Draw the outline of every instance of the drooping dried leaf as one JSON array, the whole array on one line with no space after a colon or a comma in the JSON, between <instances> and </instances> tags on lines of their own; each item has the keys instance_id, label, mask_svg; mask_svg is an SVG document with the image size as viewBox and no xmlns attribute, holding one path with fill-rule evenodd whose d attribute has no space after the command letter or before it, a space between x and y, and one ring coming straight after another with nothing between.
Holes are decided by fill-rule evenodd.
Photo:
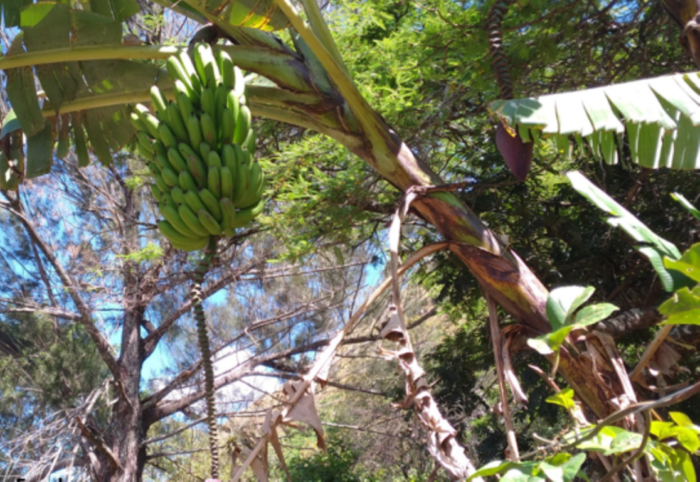
<instances>
[{"instance_id":1,"label":"drooping dried leaf","mask_svg":"<svg viewBox=\"0 0 700 482\"><path fill-rule=\"evenodd\" d=\"M293 422L301 422L306 423L312 427L315 431L317 436L317 443L318 447L324 450L326 449L324 434L320 418L317 411L315 403L315 397L313 391L313 384L311 384L296 404L286 415L284 419L284 423ZM303 381L289 381L284 386L284 391L291 400L304 383Z\"/></svg>"}]
</instances>

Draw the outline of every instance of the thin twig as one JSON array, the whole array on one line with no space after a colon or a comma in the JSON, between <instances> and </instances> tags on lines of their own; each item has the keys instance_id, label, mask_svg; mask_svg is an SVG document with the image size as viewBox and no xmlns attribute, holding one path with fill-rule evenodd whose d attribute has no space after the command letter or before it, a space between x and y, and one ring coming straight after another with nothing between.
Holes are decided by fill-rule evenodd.
<instances>
[{"instance_id":1,"label":"thin twig","mask_svg":"<svg viewBox=\"0 0 700 482\"><path fill-rule=\"evenodd\" d=\"M503 368L501 335L498 323L497 305L493 299L488 293L484 292L487 302L489 314L489 325L495 360L502 410L510 453L509 459L515 461L519 461L520 459L516 436L509 405L507 390Z\"/></svg>"}]
</instances>

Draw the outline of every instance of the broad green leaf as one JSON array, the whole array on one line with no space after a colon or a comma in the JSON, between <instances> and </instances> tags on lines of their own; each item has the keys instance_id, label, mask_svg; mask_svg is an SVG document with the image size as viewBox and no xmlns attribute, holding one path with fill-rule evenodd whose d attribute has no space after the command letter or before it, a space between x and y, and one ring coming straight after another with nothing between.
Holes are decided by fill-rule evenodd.
<instances>
[{"instance_id":1,"label":"broad green leaf","mask_svg":"<svg viewBox=\"0 0 700 482\"><path fill-rule=\"evenodd\" d=\"M671 291L684 284L683 278L679 278L665 268L663 261L664 256L674 260L680 259L681 255L676 246L656 234L608 195L593 184L580 173L575 171L566 173L572 185L577 191L602 210L614 216L607 219L608 224L621 228L637 242L647 244L647 246L637 247L638 251L647 257L658 274L666 290Z\"/></svg>"},{"instance_id":2,"label":"broad green leaf","mask_svg":"<svg viewBox=\"0 0 700 482\"><path fill-rule=\"evenodd\" d=\"M584 307L576 313L573 323L576 327L584 327L596 323L609 317L611 314L619 309L617 306L609 303L601 303Z\"/></svg>"},{"instance_id":3,"label":"broad green leaf","mask_svg":"<svg viewBox=\"0 0 700 482\"><path fill-rule=\"evenodd\" d=\"M627 141L633 161L648 168L700 169L700 97L694 89L700 89L699 73L669 75L608 86L525 99L492 102L488 109L513 127L521 123L531 129L532 138L538 139L536 133L554 134L556 138L573 133L581 136L589 142L595 155L612 164L618 160L613 133L627 132Z\"/></svg>"},{"instance_id":4,"label":"broad green leaf","mask_svg":"<svg viewBox=\"0 0 700 482\"><path fill-rule=\"evenodd\" d=\"M691 213L696 219L700 220L700 210L699 210L685 198L682 194L678 193L672 193L671 196L674 200L678 201L681 205Z\"/></svg>"},{"instance_id":5,"label":"broad green leaf","mask_svg":"<svg viewBox=\"0 0 700 482\"><path fill-rule=\"evenodd\" d=\"M564 482L564 470L560 467L552 465L546 462L541 462L539 467L543 473L547 476L547 479L553 482Z\"/></svg>"},{"instance_id":6,"label":"broad green leaf","mask_svg":"<svg viewBox=\"0 0 700 482\"><path fill-rule=\"evenodd\" d=\"M466 480L469 481L477 477L484 477L502 473L506 471L517 464L515 462L505 461L493 461L479 468L479 469Z\"/></svg>"},{"instance_id":7,"label":"broad green leaf","mask_svg":"<svg viewBox=\"0 0 700 482\"><path fill-rule=\"evenodd\" d=\"M581 453L569 458L565 461L558 465L562 471L562 478L563 482L570 482L574 480L578 475L580 470L581 465L585 462L586 458L586 453ZM549 463L554 463L553 461L549 461Z\"/></svg>"},{"instance_id":8,"label":"broad green leaf","mask_svg":"<svg viewBox=\"0 0 700 482\"><path fill-rule=\"evenodd\" d=\"M640 435L615 426L605 426L592 438L577 444L576 449L600 452L610 451L614 440L621 436L621 440L627 439L632 435ZM580 435L572 431L566 434L563 439L568 442L572 442L578 438L586 435L593 428L592 426L581 431Z\"/></svg>"},{"instance_id":9,"label":"broad green leaf","mask_svg":"<svg viewBox=\"0 0 700 482\"><path fill-rule=\"evenodd\" d=\"M551 291L547 301L546 308L547 317L554 331L561 327L565 326L572 313L592 295L594 291L593 287L571 286L567 286L554 289Z\"/></svg>"},{"instance_id":10,"label":"broad green leaf","mask_svg":"<svg viewBox=\"0 0 700 482\"><path fill-rule=\"evenodd\" d=\"M535 338L531 338L527 340L527 344L534 350L540 354L545 356L550 355L554 353L554 351L551 347L548 340L545 335Z\"/></svg>"},{"instance_id":11,"label":"broad green leaf","mask_svg":"<svg viewBox=\"0 0 700 482\"><path fill-rule=\"evenodd\" d=\"M675 435L679 443L687 450L691 453L695 453L700 447L700 440L698 439L698 435L695 430L685 427L675 427Z\"/></svg>"},{"instance_id":12,"label":"broad green leaf","mask_svg":"<svg viewBox=\"0 0 700 482\"><path fill-rule=\"evenodd\" d=\"M52 123L46 120L44 129L33 136L27 138L27 155L26 178L34 178L49 172L52 164L52 155L55 138Z\"/></svg>"},{"instance_id":13,"label":"broad green leaf","mask_svg":"<svg viewBox=\"0 0 700 482\"><path fill-rule=\"evenodd\" d=\"M671 411L673 412L669 412L669 415L674 422L679 426L683 427L694 426L692 420L685 414L681 412L677 412Z\"/></svg>"},{"instance_id":14,"label":"broad green leaf","mask_svg":"<svg viewBox=\"0 0 700 482\"><path fill-rule=\"evenodd\" d=\"M152 84L167 75L152 63L121 60L100 60L96 61L70 62L36 65L35 71L47 99L43 113L39 108L32 69L10 69L7 76L13 80L8 83L8 95L18 122L7 122L3 127L4 131L20 126L27 137L27 179L50 171L54 137L52 129L45 129L44 116L50 115L52 110L59 110L65 103L82 99L97 100L102 96L144 95ZM91 11L73 10L64 4L53 2L34 3L22 10L20 26L22 30L13 43L13 48L19 51L38 52L84 46L121 47L122 33L121 21L139 9L134 0L94 0L90 2ZM113 156L133 137L135 131L128 119L128 106L122 104L109 107L95 108L63 118L72 122L71 130L80 166L89 164L85 134L76 122L82 117L91 148L104 164L111 164ZM37 120L41 117L41 129L37 129Z\"/></svg>"},{"instance_id":15,"label":"broad green leaf","mask_svg":"<svg viewBox=\"0 0 700 482\"><path fill-rule=\"evenodd\" d=\"M680 473L684 480L688 482L696 482L696 474L693 462L689 454L682 450L676 448L675 453L676 451L677 460L674 465L674 469L679 473Z\"/></svg>"},{"instance_id":16,"label":"broad green leaf","mask_svg":"<svg viewBox=\"0 0 700 482\"><path fill-rule=\"evenodd\" d=\"M636 248L637 250L647 258L658 275L660 280L666 291L671 292L676 288L672 274L666 268L664 261L663 253L655 247L649 246Z\"/></svg>"},{"instance_id":17,"label":"broad green leaf","mask_svg":"<svg viewBox=\"0 0 700 482\"><path fill-rule=\"evenodd\" d=\"M671 298L662 304L659 308L659 312L669 317L664 324L687 324L700 325L700 286L697 286L693 291L686 287L675 292Z\"/></svg>"},{"instance_id":18,"label":"broad green leaf","mask_svg":"<svg viewBox=\"0 0 700 482\"><path fill-rule=\"evenodd\" d=\"M574 397L575 393L572 388L565 388L560 392L545 399L545 401L552 404L559 405L563 407L568 410L575 407Z\"/></svg>"},{"instance_id":19,"label":"broad green leaf","mask_svg":"<svg viewBox=\"0 0 700 482\"><path fill-rule=\"evenodd\" d=\"M695 281L700 283L700 242L692 246L685 252L683 254L679 260L674 260L667 258L664 259L664 264L666 268L675 270Z\"/></svg>"},{"instance_id":20,"label":"broad green leaf","mask_svg":"<svg viewBox=\"0 0 700 482\"><path fill-rule=\"evenodd\" d=\"M0 131L0 138L4 137L8 134L15 131L19 130L21 128L15 112L14 110L10 110L3 120L2 123L2 128Z\"/></svg>"},{"instance_id":21,"label":"broad green leaf","mask_svg":"<svg viewBox=\"0 0 700 482\"><path fill-rule=\"evenodd\" d=\"M25 67L6 70L7 80L6 92L11 105L16 115L18 121L25 135L29 137L44 129L44 120L41 111L35 86L35 81L33 71L31 67ZM16 54L23 53L23 35L20 31L14 39L8 52L8 56Z\"/></svg>"},{"instance_id":22,"label":"broad green leaf","mask_svg":"<svg viewBox=\"0 0 700 482\"><path fill-rule=\"evenodd\" d=\"M668 437L672 436L672 427L675 425L671 422L657 421L652 421L650 427L650 434L660 439L668 438Z\"/></svg>"},{"instance_id":23,"label":"broad green leaf","mask_svg":"<svg viewBox=\"0 0 700 482\"><path fill-rule=\"evenodd\" d=\"M604 453L605 455L609 455L627 452L636 449L640 446L643 436L638 433L628 432L626 431L619 434L613 439L609 448Z\"/></svg>"}]
</instances>

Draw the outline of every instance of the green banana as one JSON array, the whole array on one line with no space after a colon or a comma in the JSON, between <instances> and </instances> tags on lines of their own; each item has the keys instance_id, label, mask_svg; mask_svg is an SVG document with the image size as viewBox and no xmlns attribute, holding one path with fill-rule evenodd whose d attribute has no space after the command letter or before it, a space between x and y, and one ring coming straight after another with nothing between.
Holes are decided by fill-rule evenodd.
<instances>
[{"instance_id":1,"label":"green banana","mask_svg":"<svg viewBox=\"0 0 700 482\"><path fill-rule=\"evenodd\" d=\"M221 198L231 198L233 193L233 178L231 172L229 168L225 166L220 168L221 190Z\"/></svg>"},{"instance_id":2,"label":"green banana","mask_svg":"<svg viewBox=\"0 0 700 482\"><path fill-rule=\"evenodd\" d=\"M151 138L143 131L139 131L137 134L137 143L140 151L144 151L149 155L143 156L148 158L152 158L155 153Z\"/></svg>"},{"instance_id":3,"label":"green banana","mask_svg":"<svg viewBox=\"0 0 700 482\"><path fill-rule=\"evenodd\" d=\"M163 143L166 148L170 148L178 145L178 141L172 130L164 123L161 123L158 128L158 131L160 135L160 139Z\"/></svg>"},{"instance_id":4,"label":"green banana","mask_svg":"<svg viewBox=\"0 0 700 482\"><path fill-rule=\"evenodd\" d=\"M190 145L195 146L199 146L202 141L202 134L199 119L194 115L190 115L186 122L186 126L188 133L189 137Z\"/></svg>"},{"instance_id":5,"label":"green banana","mask_svg":"<svg viewBox=\"0 0 700 482\"><path fill-rule=\"evenodd\" d=\"M164 236L172 243L176 243L183 246L191 246L194 240L198 240L200 238L196 236L188 236L184 235L175 228L170 222L161 220L157 224L159 229Z\"/></svg>"},{"instance_id":6,"label":"green banana","mask_svg":"<svg viewBox=\"0 0 700 482\"><path fill-rule=\"evenodd\" d=\"M146 129L151 136L152 137L158 140L160 140L158 129L160 123L157 118L153 116L147 108L141 104L137 104L135 107L136 114L138 115L139 119Z\"/></svg>"},{"instance_id":7,"label":"green banana","mask_svg":"<svg viewBox=\"0 0 700 482\"><path fill-rule=\"evenodd\" d=\"M194 113L194 107L190 98L186 92L182 92L177 86L182 84L179 81L175 83L175 98L178 109L180 112L183 119L187 119L191 115Z\"/></svg>"},{"instance_id":8,"label":"green banana","mask_svg":"<svg viewBox=\"0 0 700 482\"><path fill-rule=\"evenodd\" d=\"M221 159L217 151L212 150L212 152L211 150L206 158L205 157L208 167L214 167L218 168L222 167L222 164Z\"/></svg>"},{"instance_id":9,"label":"green banana","mask_svg":"<svg viewBox=\"0 0 700 482\"><path fill-rule=\"evenodd\" d=\"M238 201L236 205L242 208L248 207L256 201L255 197L259 188L259 184L262 180L262 172L258 163L253 163L248 170L248 177L249 177L246 188L246 193Z\"/></svg>"},{"instance_id":10,"label":"green banana","mask_svg":"<svg viewBox=\"0 0 700 482\"><path fill-rule=\"evenodd\" d=\"M172 103L167 106L166 110L167 118L167 123L179 141L189 142L189 135L178 107Z\"/></svg>"},{"instance_id":11,"label":"green banana","mask_svg":"<svg viewBox=\"0 0 700 482\"><path fill-rule=\"evenodd\" d=\"M177 149L173 147L168 150L168 159L170 163L174 169L178 174L182 172L188 170L186 161L182 157Z\"/></svg>"},{"instance_id":12,"label":"green banana","mask_svg":"<svg viewBox=\"0 0 700 482\"><path fill-rule=\"evenodd\" d=\"M202 159L207 160L210 152L211 152L211 148L208 143L204 142L202 142L199 146L199 148Z\"/></svg>"},{"instance_id":13,"label":"green banana","mask_svg":"<svg viewBox=\"0 0 700 482\"><path fill-rule=\"evenodd\" d=\"M213 193L216 198L221 198L221 185L220 170L216 167L209 167L207 175L208 177L208 189Z\"/></svg>"},{"instance_id":14,"label":"green banana","mask_svg":"<svg viewBox=\"0 0 700 482\"><path fill-rule=\"evenodd\" d=\"M236 236L235 235L235 228L231 227L227 227L223 232L225 236L230 237Z\"/></svg>"},{"instance_id":15,"label":"green banana","mask_svg":"<svg viewBox=\"0 0 700 482\"><path fill-rule=\"evenodd\" d=\"M153 177L158 176L162 173L161 172L160 169L156 163L152 162L147 162L147 166Z\"/></svg>"},{"instance_id":16,"label":"green banana","mask_svg":"<svg viewBox=\"0 0 700 482\"><path fill-rule=\"evenodd\" d=\"M235 119L232 110L228 108L223 109L221 119L221 137L220 142L223 144L227 144L233 142L233 138L235 130Z\"/></svg>"},{"instance_id":17,"label":"green banana","mask_svg":"<svg viewBox=\"0 0 700 482\"><path fill-rule=\"evenodd\" d=\"M245 164L238 164L238 170L232 199L231 199L235 206L239 208L242 199L247 196L247 192L249 179L249 167Z\"/></svg>"},{"instance_id":18,"label":"green banana","mask_svg":"<svg viewBox=\"0 0 700 482\"><path fill-rule=\"evenodd\" d=\"M179 173L179 184L182 190L186 192L186 194L190 192L197 192L198 187L194 179L187 169L184 170Z\"/></svg>"},{"instance_id":19,"label":"green banana","mask_svg":"<svg viewBox=\"0 0 700 482\"><path fill-rule=\"evenodd\" d=\"M246 150L242 150L241 152L243 160L242 162L250 168L252 166L253 162L253 158L252 154L248 151Z\"/></svg>"},{"instance_id":20,"label":"green banana","mask_svg":"<svg viewBox=\"0 0 700 482\"><path fill-rule=\"evenodd\" d=\"M253 191L253 195L250 198L246 203L241 205L241 209L246 209L252 206L257 204L262 198L265 186L266 180L264 173L262 173L261 177L256 189Z\"/></svg>"},{"instance_id":21,"label":"green banana","mask_svg":"<svg viewBox=\"0 0 700 482\"><path fill-rule=\"evenodd\" d=\"M197 237L198 235L187 226L182 219L178 211L175 207L175 205L168 204L166 205L162 203L159 207L161 213L166 220L179 232L184 235L188 237Z\"/></svg>"},{"instance_id":22,"label":"green banana","mask_svg":"<svg viewBox=\"0 0 700 482\"><path fill-rule=\"evenodd\" d=\"M172 246L179 250L188 252L195 251L202 249L208 245L209 241L209 236L193 239L189 243L185 244L178 243L170 240Z\"/></svg>"},{"instance_id":23,"label":"green banana","mask_svg":"<svg viewBox=\"0 0 700 482\"><path fill-rule=\"evenodd\" d=\"M233 228L241 228L247 224L261 213L264 207L265 203L262 198L257 204L248 208L237 211L236 217L231 226Z\"/></svg>"},{"instance_id":24,"label":"green banana","mask_svg":"<svg viewBox=\"0 0 700 482\"><path fill-rule=\"evenodd\" d=\"M137 142L136 146L138 151L141 156L147 159L151 159L153 158L153 154L148 151L144 146L144 145L139 142Z\"/></svg>"},{"instance_id":25,"label":"green banana","mask_svg":"<svg viewBox=\"0 0 700 482\"><path fill-rule=\"evenodd\" d=\"M218 62L219 68L221 75L222 81L222 85L228 90L232 90L234 87L234 66L231 58L228 53L222 50L218 50Z\"/></svg>"},{"instance_id":26,"label":"green banana","mask_svg":"<svg viewBox=\"0 0 700 482\"><path fill-rule=\"evenodd\" d=\"M193 90L196 96L196 102L199 103L199 98L201 94L201 82L198 75L195 67L190 56L187 51L184 50L179 53L178 57L180 61L192 84Z\"/></svg>"},{"instance_id":27,"label":"green banana","mask_svg":"<svg viewBox=\"0 0 700 482\"><path fill-rule=\"evenodd\" d=\"M200 124L204 140L213 148L216 148L217 140L217 134L213 119L209 114L203 113L200 118Z\"/></svg>"},{"instance_id":28,"label":"green banana","mask_svg":"<svg viewBox=\"0 0 700 482\"><path fill-rule=\"evenodd\" d=\"M147 130L146 126L145 125L141 120L139 115L135 112L131 112L130 115L130 120L133 127L138 131L143 131Z\"/></svg>"},{"instance_id":29,"label":"green banana","mask_svg":"<svg viewBox=\"0 0 700 482\"><path fill-rule=\"evenodd\" d=\"M178 205L182 204L185 202L184 197L184 193L181 189L181 188L176 185L176 186L172 187L170 193L173 199L177 206Z\"/></svg>"},{"instance_id":30,"label":"green banana","mask_svg":"<svg viewBox=\"0 0 700 482\"><path fill-rule=\"evenodd\" d=\"M152 146L156 154L160 154L166 156L167 156L167 150L164 145L161 141L157 141L153 142Z\"/></svg>"},{"instance_id":31,"label":"green banana","mask_svg":"<svg viewBox=\"0 0 700 482\"><path fill-rule=\"evenodd\" d=\"M197 190L191 190L186 192L185 193L185 202L191 210L195 213L202 209L206 209L199 196Z\"/></svg>"},{"instance_id":32,"label":"green banana","mask_svg":"<svg viewBox=\"0 0 700 482\"><path fill-rule=\"evenodd\" d=\"M236 119L236 123L233 141L237 144L242 144L245 140L249 132L252 119L251 118L251 114L249 108L246 106L241 106L238 118Z\"/></svg>"},{"instance_id":33,"label":"green banana","mask_svg":"<svg viewBox=\"0 0 700 482\"><path fill-rule=\"evenodd\" d=\"M233 146L229 144L225 144L222 148L222 165L228 168L231 174L232 184L235 187L235 183L238 169L237 164L235 153Z\"/></svg>"},{"instance_id":34,"label":"green banana","mask_svg":"<svg viewBox=\"0 0 700 482\"><path fill-rule=\"evenodd\" d=\"M220 84L215 91L215 116L213 116L216 125L220 128L222 124L222 119L223 111L226 107L226 98L229 91L227 88Z\"/></svg>"},{"instance_id":35,"label":"green banana","mask_svg":"<svg viewBox=\"0 0 700 482\"><path fill-rule=\"evenodd\" d=\"M199 191L199 195L200 199L207 209L216 220L218 222L222 220L222 213L220 208L218 199L214 195L210 190L204 188Z\"/></svg>"},{"instance_id":36,"label":"green banana","mask_svg":"<svg viewBox=\"0 0 700 482\"><path fill-rule=\"evenodd\" d=\"M157 116L161 121L165 121L167 119L166 110L167 106L167 102L160 90L156 85L153 85L150 90L150 95L153 106Z\"/></svg>"},{"instance_id":37,"label":"green banana","mask_svg":"<svg viewBox=\"0 0 700 482\"><path fill-rule=\"evenodd\" d=\"M247 151L254 155L256 147L256 139L257 141L256 131L252 128L250 128L247 136L243 144Z\"/></svg>"},{"instance_id":38,"label":"green banana","mask_svg":"<svg viewBox=\"0 0 700 482\"><path fill-rule=\"evenodd\" d=\"M169 169L175 171L176 171L166 157L160 154L156 154L155 159L156 163L160 169L161 171L165 169Z\"/></svg>"},{"instance_id":39,"label":"green banana","mask_svg":"<svg viewBox=\"0 0 700 482\"><path fill-rule=\"evenodd\" d=\"M235 122L239 115L240 111L240 103L238 97L233 90L228 92L227 97L226 107L232 112L234 120L234 128L235 126ZM232 142L233 138L233 133L230 139L228 142Z\"/></svg>"},{"instance_id":40,"label":"green banana","mask_svg":"<svg viewBox=\"0 0 700 482\"><path fill-rule=\"evenodd\" d=\"M201 103L202 111L210 115L213 120L216 115L216 109L214 93L213 89L205 88L202 92Z\"/></svg>"},{"instance_id":41,"label":"green banana","mask_svg":"<svg viewBox=\"0 0 700 482\"><path fill-rule=\"evenodd\" d=\"M198 186L202 187L207 184L207 169L204 163L188 144L181 143L177 146L180 153L181 153L187 164L189 170L196 182Z\"/></svg>"},{"instance_id":42,"label":"green banana","mask_svg":"<svg viewBox=\"0 0 700 482\"><path fill-rule=\"evenodd\" d=\"M177 186L179 181L178 175L171 169L166 168L160 171L164 181L171 187Z\"/></svg>"},{"instance_id":43,"label":"green banana","mask_svg":"<svg viewBox=\"0 0 700 482\"><path fill-rule=\"evenodd\" d=\"M211 215L210 213L205 210L199 210L197 214L198 218L201 223L210 234L215 235L221 235L222 231L221 227Z\"/></svg>"},{"instance_id":44,"label":"green banana","mask_svg":"<svg viewBox=\"0 0 700 482\"><path fill-rule=\"evenodd\" d=\"M188 97L194 98L195 94L191 79L179 59L173 55L167 59L166 67L170 76L175 84L178 80L182 83L186 90Z\"/></svg>"},{"instance_id":45,"label":"green banana","mask_svg":"<svg viewBox=\"0 0 700 482\"><path fill-rule=\"evenodd\" d=\"M179 214L184 223L194 232L200 236L209 236L210 232L203 226L198 217L186 204L181 204L178 209Z\"/></svg>"},{"instance_id":46,"label":"green banana","mask_svg":"<svg viewBox=\"0 0 700 482\"><path fill-rule=\"evenodd\" d=\"M154 184L150 184L149 187L151 192L153 196L156 200L158 203L162 202L162 192L158 187L158 186Z\"/></svg>"},{"instance_id":47,"label":"green banana","mask_svg":"<svg viewBox=\"0 0 700 482\"><path fill-rule=\"evenodd\" d=\"M194 48L194 57L196 69L203 84L206 84L210 89L214 89L220 81L220 77L219 70L210 45L203 43L197 43Z\"/></svg>"},{"instance_id":48,"label":"green banana","mask_svg":"<svg viewBox=\"0 0 700 482\"><path fill-rule=\"evenodd\" d=\"M234 205L228 197L222 197L220 201L221 211L222 209L223 219L221 223L224 230L225 231L234 224L236 216L236 211Z\"/></svg>"},{"instance_id":49,"label":"green banana","mask_svg":"<svg viewBox=\"0 0 700 482\"><path fill-rule=\"evenodd\" d=\"M172 196L169 191L164 191L166 192L163 192L161 197L162 197L161 205L163 206L167 205L175 207L177 205L176 204ZM159 207L160 209L160 204Z\"/></svg>"},{"instance_id":50,"label":"green banana","mask_svg":"<svg viewBox=\"0 0 700 482\"><path fill-rule=\"evenodd\" d=\"M234 69L235 84L233 92L235 93L237 99L239 99L244 95L245 87L245 81L243 73L240 68L236 66Z\"/></svg>"},{"instance_id":51,"label":"green banana","mask_svg":"<svg viewBox=\"0 0 700 482\"><path fill-rule=\"evenodd\" d=\"M248 165L247 158L245 155L243 150L239 144L232 144L237 164L238 165Z\"/></svg>"}]
</instances>

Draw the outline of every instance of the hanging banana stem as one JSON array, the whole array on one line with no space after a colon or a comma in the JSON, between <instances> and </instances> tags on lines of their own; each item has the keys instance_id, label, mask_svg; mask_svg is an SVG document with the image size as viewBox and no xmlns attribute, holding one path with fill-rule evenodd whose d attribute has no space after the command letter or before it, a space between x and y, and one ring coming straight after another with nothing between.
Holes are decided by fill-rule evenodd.
<instances>
[{"instance_id":1,"label":"hanging banana stem","mask_svg":"<svg viewBox=\"0 0 700 482\"><path fill-rule=\"evenodd\" d=\"M497 80L500 90L502 99L514 99L512 84L502 43L503 39L502 22L504 16L508 9L510 3L509 0L497 0L490 10L488 18L489 49L493 67L496 74Z\"/></svg>"},{"instance_id":2,"label":"hanging banana stem","mask_svg":"<svg viewBox=\"0 0 700 482\"><path fill-rule=\"evenodd\" d=\"M190 293L196 321L199 346L204 371L205 385L205 398L207 410L207 420L209 431L209 440L211 459L211 475L212 479L218 479L219 468L218 437L216 416L214 378L210 347L205 315L202 305L202 284L205 276L211 266L213 257L215 256L218 237L211 236L209 242L197 267Z\"/></svg>"}]
</instances>

